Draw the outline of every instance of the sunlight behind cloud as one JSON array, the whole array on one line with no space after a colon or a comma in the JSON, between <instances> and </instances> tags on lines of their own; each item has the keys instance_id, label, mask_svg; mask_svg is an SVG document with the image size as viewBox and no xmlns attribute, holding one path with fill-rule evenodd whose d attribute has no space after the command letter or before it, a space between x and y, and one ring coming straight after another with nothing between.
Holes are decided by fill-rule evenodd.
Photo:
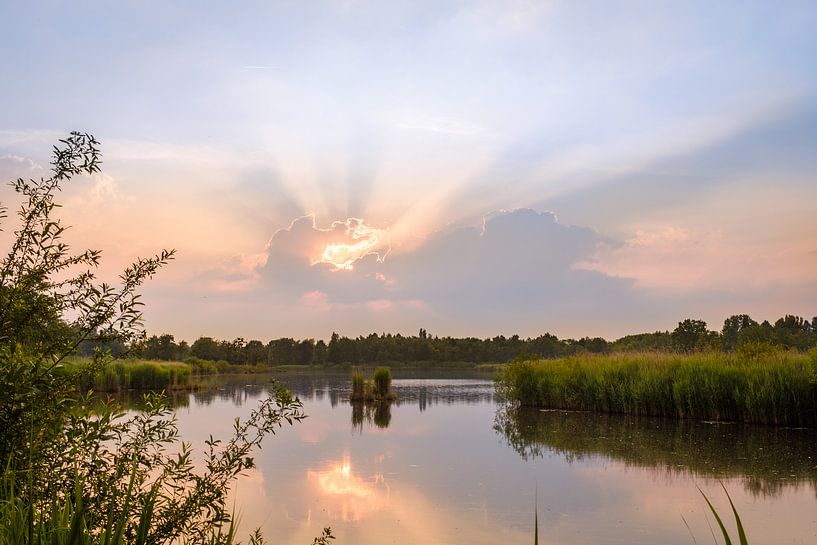
<instances>
[{"instance_id":1,"label":"sunlight behind cloud","mask_svg":"<svg viewBox=\"0 0 817 545\"><path fill-rule=\"evenodd\" d=\"M327 243L318 257L312 260L312 264L327 263L340 270L352 270L354 262L366 255L377 254L378 260L382 260L389 251L388 234L386 230L374 228L366 225L363 220L356 218L350 218L343 222L335 222L332 227L336 232L340 229L349 241ZM385 252L381 256L380 251Z\"/></svg>"}]
</instances>

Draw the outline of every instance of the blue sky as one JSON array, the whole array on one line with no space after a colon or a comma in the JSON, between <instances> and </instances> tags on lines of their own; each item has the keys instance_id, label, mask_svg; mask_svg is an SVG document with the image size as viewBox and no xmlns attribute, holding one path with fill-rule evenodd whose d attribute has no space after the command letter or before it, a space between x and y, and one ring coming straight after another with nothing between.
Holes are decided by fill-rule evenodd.
<instances>
[{"instance_id":1,"label":"blue sky","mask_svg":"<svg viewBox=\"0 0 817 545\"><path fill-rule=\"evenodd\" d=\"M269 338L285 335L327 337L334 329L351 335L376 330L486 335L502 333L616 336L646 329L669 328L686 316L703 317L714 327L730 313L745 312L770 320L785 312L817 315L817 70L817 6L812 2L242 2L0 2L0 173L6 178L39 173L56 138L74 129L92 132L104 143L105 174L66 187L64 214L76 245L103 248L109 275L136 255L176 246L180 258L146 290L148 329L190 338L201 334ZM343 254L349 268L322 259ZM294 243L284 252L276 245L286 238ZM579 245L570 232L589 233Z\"/></svg>"}]
</instances>

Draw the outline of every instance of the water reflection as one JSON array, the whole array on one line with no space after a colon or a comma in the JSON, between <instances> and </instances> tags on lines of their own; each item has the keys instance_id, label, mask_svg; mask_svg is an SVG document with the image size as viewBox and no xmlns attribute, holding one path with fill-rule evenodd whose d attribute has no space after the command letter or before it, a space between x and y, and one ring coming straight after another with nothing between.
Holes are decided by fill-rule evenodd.
<instances>
[{"instance_id":1,"label":"water reflection","mask_svg":"<svg viewBox=\"0 0 817 545\"><path fill-rule=\"evenodd\" d=\"M354 471L348 454L346 454L341 462L331 462L324 470L308 470L307 475L307 481L317 487L317 491L321 496L329 517L333 520L356 521L368 514L383 507L388 497L388 490L382 473L376 473L366 480Z\"/></svg>"},{"instance_id":2,"label":"water reflection","mask_svg":"<svg viewBox=\"0 0 817 545\"><path fill-rule=\"evenodd\" d=\"M362 434L364 421L381 429L387 429L391 421L391 401L382 401L373 403L354 402L350 402L352 411L351 416L352 430Z\"/></svg>"},{"instance_id":3,"label":"water reflection","mask_svg":"<svg viewBox=\"0 0 817 545\"><path fill-rule=\"evenodd\" d=\"M601 457L621 461L628 466L658 470L674 475L688 475L721 479L736 478L742 481L747 491L757 497L778 497L784 488L809 483L817 494L817 430L798 429L653 418L636 418L623 416L562 411L542 411L503 406L497 412L494 428L523 459L528 460L557 453L570 462L591 457Z\"/></svg>"},{"instance_id":4,"label":"water reflection","mask_svg":"<svg viewBox=\"0 0 817 545\"><path fill-rule=\"evenodd\" d=\"M188 408L191 403L199 407L227 401L235 407L240 407L248 403L255 403L259 397L273 392L273 380L282 383L304 402L321 402L328 398L330 406L334 408L341 403L347 403L351 391L350 376L346 371L323 372L283 373L274 377L270 375L235 375L203 377L200 388L191 392L175 391L166 393L172 408ZM483 372L458 371L456 380L441 378L418 378L423 372L411 370L399 370L394 373L393 389L398 396L392 403L396 406L415 405L423 412L436 405L493 403L495 394L493 384L485 379L491 377ZM143 392L125 391L117 396L127 409L139 409L142 405ZM382 428L388 426L391 411L379 410L376 418ZM446 376L439 371L437 375Z\"/></svg>"},{"instance_id":5,"label":"water reflection","mask_svg":"<svg viewBox=\"0 0 817 545\"><path fill-rule=\"evenodd\" d=\"M259 525L280 543L310 543L324 526L331 525L339 543L366 545L432 543L462 543L492 545L532 542L534 492L538 483L540 542L552 545L587 545L648 544L687 545L693 541L680 516L686 519L699 540L710 534L697 484L712 496L717 508L730 512L715 478L723 478L747 527L752 543L810 543L817 532L813 449L817 448L813 432L680 423L668 420L642 420L634 423L624 418L573 413L498 413L490 377L454 376L449 378L397 375L393 384L399 402L381 407L349 404L350 376L345 371L330 375L290 372L279 377L303 402L308 418L294 427L285 426L258 451L256 469L247 473L231 493L241 520L240 535ZM183 437L200 450L211 434L223 436L236 416L244 419L270 388L263 378L224 377L209 391L189 393L189 407L177 413Z\"/></svg>"}]
</instances>

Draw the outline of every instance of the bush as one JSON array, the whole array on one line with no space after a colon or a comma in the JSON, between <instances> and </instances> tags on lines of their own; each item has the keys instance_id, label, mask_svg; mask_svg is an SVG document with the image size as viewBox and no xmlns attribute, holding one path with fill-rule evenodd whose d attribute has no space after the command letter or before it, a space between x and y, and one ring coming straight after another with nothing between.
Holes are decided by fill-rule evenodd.
<instances>
[{"instance_id":1,"label":"bush","mask_svg":"<svg viewBox=\"0 0 817 545\"><path fill-rule=\"evenodd\" d=\"M20 223L8 254L0 263L0 414L0 466L3 472L0 490L0 543L190 543L225 543L232 540L230 513L225 504L230 483L254 462L251 456L264 437L286 422L296 422L303 418L300 402L283 389L277 389L244 421L235 421L233 437L225 442L209 439L203 464L194 463L189 445L180 440L174 415L163 398L154 395L145 399L145 409L129 417L115 404L100 405L79 390L78 384L122 385L148 387L166 384L177 385L189 379L189 368L178 364L162 367L149 362L114 362L110 353L97 349L87 365L69 369L69 358L83 342L93 341L97 347L112 342L129 345L143 338L138 287L173 257L173 251L163 251L152 258L140 259L122 273L120 288L97 282L91 269L98 264L100 253L91 249L74 255L61 239L65 228L51 217L61 184L76 175L98 173L100 161L98 142L88 134L73 133L54 149L52 176L38 180L18 180L11 185L24 201L19 211ZM332 536L326 533L317 541L323 543Z\"/></svg>"}]
</instances>

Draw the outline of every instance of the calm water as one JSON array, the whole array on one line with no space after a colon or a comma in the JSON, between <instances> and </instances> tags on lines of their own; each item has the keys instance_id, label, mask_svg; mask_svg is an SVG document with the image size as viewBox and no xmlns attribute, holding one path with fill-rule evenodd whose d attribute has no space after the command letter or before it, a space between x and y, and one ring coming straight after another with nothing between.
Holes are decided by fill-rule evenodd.
<instances>
[{"instance_id":1,"label":"calm water","mask_svg":"<svg viewBox=\"0 0 817 545\"><path fill-rule=\"evenodd\" d=\"M308 545L324 526L331 526L339 544L526 544L533 543L534 507L538 488L540 544L693 544L685 520L699 543L713 543L699 485L726 515L729 507L717 481L725 483L745 523L752 545L817 543L817 436L814 431L624 418L568 412L508 412L497 403L489 376L460 372L456 374L397 375L393 385L399 400L388 409L373 410L355 409L346 401L350 387L348 374L328 376L288 373L279 376L302 399L308 419L269 438L256 459L258 467L240 480L234 492L243 535L259 525L271 543ZM178 415L183 437L199 447L209 434L226 438L235 417L247 415L267 389L264 385L243 377L226 381L216 390L181 397Z\"/></svg>"}]
</instances>

